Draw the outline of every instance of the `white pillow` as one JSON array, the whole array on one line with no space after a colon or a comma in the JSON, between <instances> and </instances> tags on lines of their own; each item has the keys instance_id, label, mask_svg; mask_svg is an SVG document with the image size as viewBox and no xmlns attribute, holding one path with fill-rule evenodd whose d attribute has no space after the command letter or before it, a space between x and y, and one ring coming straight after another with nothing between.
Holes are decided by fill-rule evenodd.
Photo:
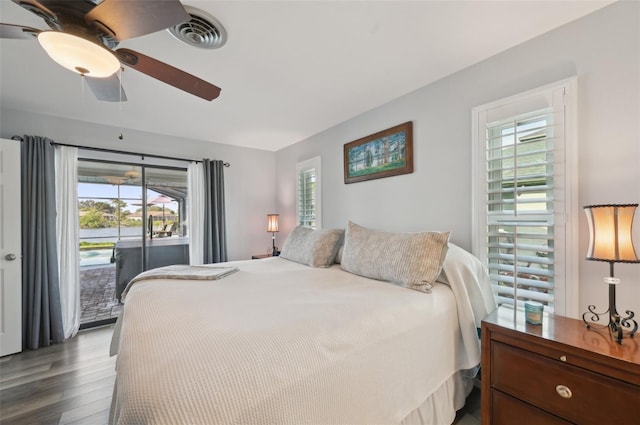
<instances>
[{"instance_id":1,"label":"white pillow","mask_svg":"<svg viewBox=\"0 0 640 425\"><path fill-rule=\"evenodd\" d=\"M451 287L458 302L464 297L468 297L471 306L473 310L476 326L480 328L483 319L497 308L496 295L492 287L487 268L474 255L452 243L448 243L449 247L440 276L435 281L446 284ZM463 291L466 295L460 295Z\"/></svg>"},{"instance_id":2,"label":"white pillow","mask_svg":"<svg viewBox=\"0 0 640 425\"><path fill-rule=\"evenodd\" d=\"M396 233L367 229L349 221L345 236L345 240L341 263L341 267L346 271L366 277L396 283L408 288L425 292L429 292L434 282L441 272L443 263L448 247L449 232Z\"/></svg>"},{"instance_id":3,"label":"white pillow","mask_svg":"<svg viewBox=\"0 0 640 425\"><path fill-rule=\"evenodd\" d=\"M328 267L333 264L338 250L342 243L344 235L344 230L340 229L321 229L315 230L301 226L297 226L291 233L285 242L280 257L296 262L308 265L312 267Z\"/></svg>"}]
</instances>

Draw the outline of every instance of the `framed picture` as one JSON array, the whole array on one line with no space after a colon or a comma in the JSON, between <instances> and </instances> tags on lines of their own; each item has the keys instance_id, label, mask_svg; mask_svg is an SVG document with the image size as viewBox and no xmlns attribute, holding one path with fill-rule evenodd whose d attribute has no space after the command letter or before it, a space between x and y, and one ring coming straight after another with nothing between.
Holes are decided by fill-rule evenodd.
<instances>
[{"instance_id":1,"label":"framed picture","mask_svg":"<svg viewBox=\"0 0 640 425\"><path fill-rule=\"evenodd\" d=\"M345 184L386 177L409 173L413 173L412 121L410 121L393 127L362 138L344 145L344 180Z\"/></svg>"}]
</instances>

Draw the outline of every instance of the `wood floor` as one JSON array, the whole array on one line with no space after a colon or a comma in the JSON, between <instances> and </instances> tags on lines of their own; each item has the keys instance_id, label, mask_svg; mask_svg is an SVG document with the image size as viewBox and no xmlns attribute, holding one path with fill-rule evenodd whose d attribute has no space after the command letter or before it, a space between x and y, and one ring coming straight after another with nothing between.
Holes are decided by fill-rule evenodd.
<instances>
[{"instance_id":1,"label":"wood floor","mask_svg":"<svg viewBox=\"0 0 640 425\"><path fill-rule=\"evenodd\" d=\"M455 420L452 425L480 425L481 421L480 398L480 389L475 386L471 393L467 398L465 406L457 412Z\"/></svg>"},{"instance_id":2,"label":"wood floor","mask_svg":"<svg viewBox=\"0 0 640 425\"><path fill-rule=\"evenodd\" d=\"M92 425L107 425L108 415L115 376L115 357L109 357L108 352L113 326L80 331L76 337L62 344L0 358L0 425L55 425L59 424ZM455 425L480 425L479 390L475 389L467 400L467 405L457 414Z\"/></svg>"},{"instance_id":3,"label":"wood floor","mask_svg":"<svg viewBox=\"0 0 640 425\"><path fill-rule=\"evenodd\" d=\"M0 425L47 425L62 424L105 425L108 421L108 415L115 376L115 357L109 357L108 353L110 340L113 328L109 326L79 332L77 336L61 344L0 358Z\"/></svg>"}]
</instances>

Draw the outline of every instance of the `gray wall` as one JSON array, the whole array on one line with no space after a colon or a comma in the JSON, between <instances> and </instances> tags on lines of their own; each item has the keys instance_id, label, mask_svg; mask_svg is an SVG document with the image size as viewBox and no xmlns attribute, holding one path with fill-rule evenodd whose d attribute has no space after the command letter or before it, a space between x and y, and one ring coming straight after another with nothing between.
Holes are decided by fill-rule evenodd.
<instances>
[{"instance_id":1,"label":"gray wall","mask_svg":"<svg viewBox=\"0 0 640 425\"><path fill-rule=\"evenodd\" d=\"M396 231L450 230L452 241L468 249L471 245L471 108L576 75L578 80L579 205L606 203L640 202L640 3L622 1L513 48L278 152L276 156L278 212L282 215L282 238L295 226L295 162L318 155L322 156L323 190L323 227L344 227L348 219L367 226ZM375 132L409 120L414 122L414 174L345 185L343 181L342 149L344 144ZM580 260L579 305L576 310L582 312L588 303L607 308L607 290L601 279L608 274L607 264ZM623 280L618 289L618 306L640 312L640 264L616 264L616 275ZM581 209L578 213L580 238L578 255L583 258L589 235ZM635 241L640 251L640 213L636 213Z\"/></svg>"},{"instance_id":2,"label":"gray wall","mask_svg":"<svg viewBox=\"0 0 640 425\"><path fill-rule=\"evenodd\" d=\"M231 167L225 169L225 184L228 250L230 260L250 259L252 254L266 252L271 243L271 237L266 231L266 214L275 211L275 202L273 189L275 156L272 152L180 138L113 127L21 111L12 110L4 105L0 112L0 137L7 138L16 135L28 134L48 137L59 143L106 148L125 151L145 153L192 159L219 159L231 163ZM117 136L122 131L125 140L119 140Z\"/></svg>"},{"instance_id":3,"label":"gray wall","mask_svg":"<svg viewBox=\"0 0 640 425\"><path fill-rule=\"evenodd\" d=\"M270 236L265 230L267 212L281 213L281 231L278 235L279 247L295 223L295 162L319 155L323 158L323 227L343 227L349 219L368 226L397 231L452 230L452 241L466 248L471 246L470 184L471 174L471 108L492 101L575 75L579 78L578 142L579 146L579 205L640 201L640 5L636 2L620 2L516 47L276 153L129 130L124 131L125 141L117 140L118 128L14 110L5 103L0 111L0 137L10 138L13 134L32 134L50 137L58 142L183 157L223 159L233 165L226 170L227 216L230 258L235 259L249 258L251 254L264 252L271 245ZM414 122L414 174L347 185L343 183L342 147L344 143L409 120ZM607 292L601 278L608 273L606 264L580 260L580 312L588 304L605 305ZM616 265L616 275L624 280L618 289L620 308L630 308L640 314L640 265ZM580 257L585 252L588 238L585 220L580 210ZM636 214L635 242L640 250L640 214Z\"/></svg>"}]
</instances>

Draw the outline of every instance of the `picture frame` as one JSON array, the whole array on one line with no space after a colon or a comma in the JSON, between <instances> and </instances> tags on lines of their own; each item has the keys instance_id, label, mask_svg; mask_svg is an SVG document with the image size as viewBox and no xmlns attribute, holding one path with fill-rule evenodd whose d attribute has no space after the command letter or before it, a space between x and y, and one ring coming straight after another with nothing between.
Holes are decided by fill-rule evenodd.
<instances>
[{"instance_id":1,"label":"picture frame","mask_svg":"<svg viewBox=\"0 0 640 425\"><path fill-rule=\"evenodd\" d=\"M411 173L413 172L413 157L412 122L409 121L345 144L343 153L344 167L344 180L345 184Z\"/></svg>"}]
</instances>

